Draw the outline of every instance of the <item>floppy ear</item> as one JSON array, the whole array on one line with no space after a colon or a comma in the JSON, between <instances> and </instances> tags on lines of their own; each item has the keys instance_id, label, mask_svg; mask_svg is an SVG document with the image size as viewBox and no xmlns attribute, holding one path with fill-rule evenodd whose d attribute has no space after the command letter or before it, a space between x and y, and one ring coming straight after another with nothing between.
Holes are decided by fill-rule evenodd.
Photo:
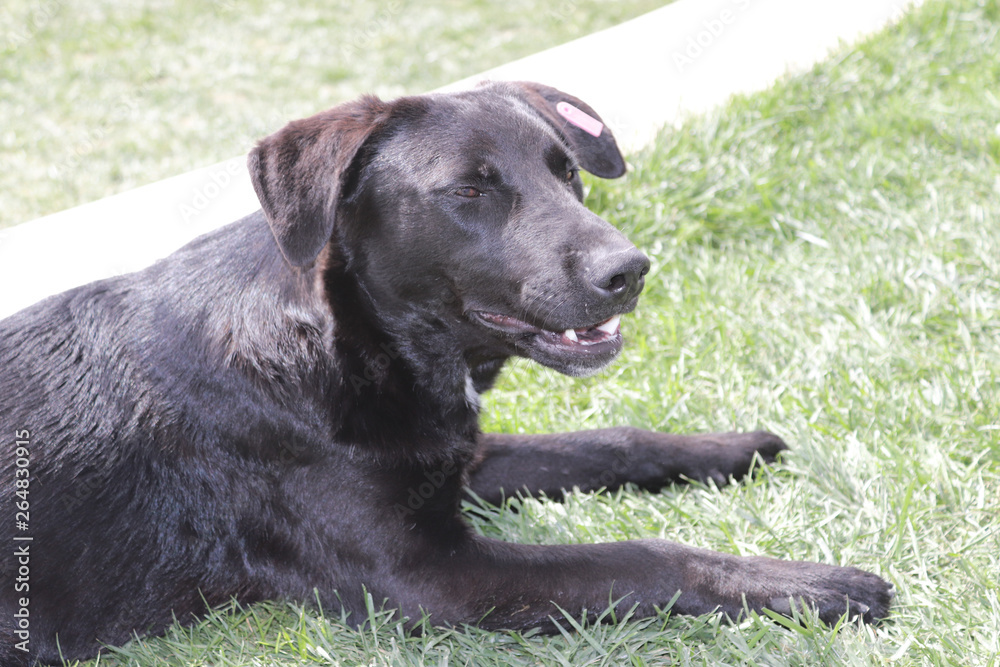
<instances>
[{"instance_id":1,"label":"floppy ear","mask_svg":"<svg viewBox=\"0 0 1000 667\"><path fill-rule=\"evenodd\" d=\"M287 262L294 266L306 266L312 263L331 237L344 176L365 140L385 121L388 105L374 97L366 96L305 119L291 122L282 129L260 141L248 156L248 168L254 188L278 245Z\"/></svg>"},{"instance_id":2,"label":"floppy ear","mask_svg":"<svg viewBox=\"0 0 1000 667\"><path fill-rule=\"evenodd\" d=\"M591 107L580 99L551 87L532 82L514 82L521 93L521 97L564 137L585 170L601 178L618 178L626 172L625 162L610 130Z\"/></svg>"}]
</instances>

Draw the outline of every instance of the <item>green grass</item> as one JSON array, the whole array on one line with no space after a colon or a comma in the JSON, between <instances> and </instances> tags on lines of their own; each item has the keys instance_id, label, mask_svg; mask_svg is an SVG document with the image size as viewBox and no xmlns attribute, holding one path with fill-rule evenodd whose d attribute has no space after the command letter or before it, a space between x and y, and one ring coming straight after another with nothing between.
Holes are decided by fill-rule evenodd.
<instances>
[{"instance_id":1,"label":"green grass","mask_svg":"<svg viewBox=\"0 0 1000 667\"><path fill-rule=\"evenodd\" d=\"M714 618L663 617L588 627L566 618L567 634L555 637L432 629L413 637L373 608L371 628L355 632L338 616L278 603L218 613L196 627L172 629L166 638L135 641L99 665L962 665L1000 666L1000 153L1000 2L994 0L931 1L896 27L765 93L737 99L716 114L691 119L632 160L633 172L620 182L592 182L589 202L647 249L654 263L640 308L625 324L629 345L620 361L600 377L584 381L564 378L525 362L515 362L486 402L486 429L535 432L625 424L675 431L769 428L794 447L783 463L743 485L726 488L674 487L659 493L576 494L563 504L529 500L501 508L469 508L470 521L484 533L515 541L550 543L664 537L728 552L818 560L868 568L894 581L898 593L892 621L880 627L834 631L809 623L793 629L760 617L729 627Z\"/></svg>"},{"instance_id":2,"label":"green grass","mask_svg":"<svg viewBox=\"0 0 1000 667\"><path fill-rule=\"evenodd\" d=\"M670 0L554 0L508 0L502 3L479 0L380 1L236 0L162 2L127 0L4 0L0 16L0 227L12 225L248 152L255 141L287 123L369 91L387 97L422 92L620 22L666 4Z\"/></svg>"}]
</instances>

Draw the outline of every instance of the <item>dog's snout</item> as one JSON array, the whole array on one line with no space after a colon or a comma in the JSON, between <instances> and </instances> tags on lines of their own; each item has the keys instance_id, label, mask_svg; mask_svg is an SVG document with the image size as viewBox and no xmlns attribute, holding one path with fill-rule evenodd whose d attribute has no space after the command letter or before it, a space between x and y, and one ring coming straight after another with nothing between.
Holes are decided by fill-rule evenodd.
<instances>
[{"instance_id":1,"label":"dog's snout","mask_svg":"<svg viewBox=\"0 0 1000 667\"><path fill-rule=\"evenodd\" d=\"M649 260L645 255L633 247L626 251L618 252L601 259L596 265L605 269L596 271L592 282L597 291L607 298L625 302L639 295L644 285L644 277L649 270L650 265Z\"/></svg>"}]
</instances>

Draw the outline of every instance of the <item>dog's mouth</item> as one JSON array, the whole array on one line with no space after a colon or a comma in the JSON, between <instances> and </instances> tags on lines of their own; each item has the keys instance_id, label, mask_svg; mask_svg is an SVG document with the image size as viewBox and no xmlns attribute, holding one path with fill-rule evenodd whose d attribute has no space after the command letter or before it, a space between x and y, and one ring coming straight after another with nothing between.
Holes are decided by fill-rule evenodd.
<instances>
[{"instance_id":1,"label":"dog's mouth","mask_svg":"<svg viewBox=\"0 0 1000 667\"><path fill-rule=\"evenodd\" d=\"M473 315L482 323L488 327L513 336L539 336L549 344L563 346L569 348L590 346L604 344L621 339L620 327L621 315L615 315L602 322L589 326L577 328L568 328L562 331L552 331L537 327L515 317L481 311L473 311Z\"/></svg>"},{"instance_id":2,"label":"dog's mouth","mask_svg":"<svg viewBox=\"0 0 1000 667\"><path fill-rule=\"evenodd\" d=\"M622 315L616 314L603 321L583 327L572 327L561 330L551 330L537 326L511 316L483 311L471 311L470 315L481 324L511 341L518 352L556 370L571 375L586 375L594 372L612 360L621 351L623 340L620 327Z\"/></svg>"}]
</instances>

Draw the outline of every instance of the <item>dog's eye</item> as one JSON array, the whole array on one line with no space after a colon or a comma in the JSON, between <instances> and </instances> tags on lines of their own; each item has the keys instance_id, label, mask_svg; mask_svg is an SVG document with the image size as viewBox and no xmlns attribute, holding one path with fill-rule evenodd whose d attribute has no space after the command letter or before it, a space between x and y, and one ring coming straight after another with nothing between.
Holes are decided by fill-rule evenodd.
<instances>
[{"instance_id":1,"label":"dog's eye","mask_svg":"<svg viewBox=\"0 0 1000 667\"><path fill-rule=\"evenodd\" d=\"M578 178L578 169L574 168L568 169L566 174L565 179L567 183L571 183Z\"/></svg>"},{"instance_id":2,"label":"dog's eye","mask_svg":"<svg viewBox=\"0 0 1000 667\"><path fill-rule=\"evenodd\" d=\"M455 194L461 197L470 198L482 197L483 193L475 187L467 186L465 187L461 187L454 191L454 195Z\"/></svg>"}]
</instances>

